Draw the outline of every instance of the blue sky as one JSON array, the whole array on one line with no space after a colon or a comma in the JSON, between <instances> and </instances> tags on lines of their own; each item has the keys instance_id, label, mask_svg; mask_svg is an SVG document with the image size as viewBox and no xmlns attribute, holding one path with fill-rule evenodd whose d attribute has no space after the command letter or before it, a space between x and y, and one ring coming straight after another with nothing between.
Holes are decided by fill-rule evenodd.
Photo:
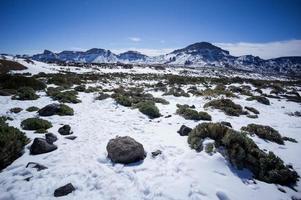
<instances>
[{"instance_id":1,"label":"blue sky","mask_svg":"<svg viewBox=\"0 0 301 200\"><path fill-rule=\"evenodd\" d=\"M24 53L31 54L47 49L54 51L67 50L83 50L95 47L109 49L119 52L129 49L139 50L148 54L154 54L164 53L176 48L180 48L199 41L208 41L228 49L234 54L256 53L264 57L273 57L284 54L301 54L301 26L300 22L301 16L301 0L259 0L245 1L239 0L235 1L217 0L86 0L0 0L1 10L0 53ZM275 50L271 55L263 55L269 51L264 48L271 48ZM278 52L273 48L279 46Z\"/></svg>"}]
</instances>

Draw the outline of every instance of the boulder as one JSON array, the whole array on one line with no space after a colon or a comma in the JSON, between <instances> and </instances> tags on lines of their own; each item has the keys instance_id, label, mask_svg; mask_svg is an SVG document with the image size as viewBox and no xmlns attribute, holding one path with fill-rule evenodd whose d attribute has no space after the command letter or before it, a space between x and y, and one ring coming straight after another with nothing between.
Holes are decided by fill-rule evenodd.
<instances>
[{"instance_id":1,"label":"boulder","mask_svg":"<svg viewBox=\"0 0 301 200\"><path fill-rule=\"evenodd\" d=\"M69 183L65 185L56 189L54 192L54 196L57 197L68 195L68 194L74 192L72 191L76 191L75 190L74 186L70 183Z\"/></svg>"},{"instance_id":2,"label":"boulder","mask_svg":"<svg viewBox=\"0 0 301 200\"><path fill-rule=\"evenodd\" d=\"M56 140L57 142L57 138L58 139L56 135L52 133L48 133L46 134L45 135L46 140L49 144L53 144Z\"/></svg>"},{"instance_id":3,"label":"boulder","mask_svg":"<svg viewBox=\"0 0 301 200\"><path fill-rule=\"evenodd\" d=\"M40 116L51 116L56 114L60 108L60 104L52 103L54 104L50 104L40 109L38 112Z\"/></svg>"},{"instance_id":4,"label":"boulder","mask_svg":"<svg viewBox=\"0 0 301 200\"><path fill-rule=\"evenodd\" d=\"M143 145L136 141L132 138L128 136L123 136L125 137L117 137L109 141L106 148L108 152L108 157L113 161L111 162L118 163L127 164L139 161L144 159L145 157L145 152L143 146Z\"/></svg>"},{"instance_id":5,"label":"boulder","mask_svg":"<svg viewBox=\"0 0 301 200\"><path fill-rule=\"evenodd\" d=\"M184 125L183 124L177 132L182 136L186 136L190 133L192 129Z\"/></svg>"},{"instance_id":6,"label":"boulder","mask_svg":"<svg viewBox=\"0 0 301 200\"><path fill-rule=\"evenodd\" d=\"M70 125L64 125L58 129L58 132L62 135L69 135L73 133L72 131L71 133L71 129Z\"/></svg>"},{"instance_id":7,"label":"boulder","mask_svg":"<svg viewBox=\"0 0 301 200\"><path fill-rule=\"evenodd\" d=\"M57 149L57 146L52 144L50 144L45 140L47 139L39 138L35 138L32 145L31 144L30 150L30 154L34 155L46 153L53 151Z\"/></svg>"}]
</instances>

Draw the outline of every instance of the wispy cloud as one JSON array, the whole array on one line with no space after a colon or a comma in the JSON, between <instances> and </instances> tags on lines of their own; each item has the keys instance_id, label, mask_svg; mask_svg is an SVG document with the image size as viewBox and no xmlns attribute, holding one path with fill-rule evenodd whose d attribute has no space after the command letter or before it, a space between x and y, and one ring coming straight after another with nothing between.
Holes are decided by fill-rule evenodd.
<instances>
[{"instance_id":1,"label":"wispy cloud","mask_svg":"<svg viewBox=\"0 0 301 200\"><path fill-rule=\"evenodd\" d=\"M230 51L230 54L237 56L245 55L250 54L258 56L262 58L266 59L285 56L301 56L301 40L289 40L285 41L279 41L264 43L248 43L244 42L234 43L216 43L214 44L226 50Z\"/></svg>"},{"instance_id":2,"label":"wispy cloud","mask_svg":"<svg viewBox=\"0 0 301 200\"><path fill-rule=\"evenodd\" d=\"M133 42L140 42L142 39L138 37L129 37L128 39Z\"/></svg>"},{"instance_id":3,"label":"wispy cloud","mask_svg":"<svg viewBox=\"0 0 301 200\"><path fill-rule=\"evenodd\" d=\"M175 49L169 48L158 49L142 48L127 48L125 49L112 49L112 53L113 52L117 54L125 52L130 50L137 51L143 54L150 56L156 56L166 54L171 52Z\"/></svg>"}]
</instances>

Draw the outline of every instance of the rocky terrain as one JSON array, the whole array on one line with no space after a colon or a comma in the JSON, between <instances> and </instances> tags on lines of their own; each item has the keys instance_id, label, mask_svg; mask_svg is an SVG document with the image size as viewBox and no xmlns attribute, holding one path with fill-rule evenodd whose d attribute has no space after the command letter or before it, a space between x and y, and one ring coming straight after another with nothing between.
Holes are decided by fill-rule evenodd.
<instances>
[{"instance_id":1,"label":"rocky terrain","mask_svg":"<svg viewBox=\"0 0 301 200\"><path fill-rule=\"evenodd\" d=\"M298 66L298 58L266 60L250 56L235 58L226 51L207 43L198 43L160 57L161 61L156 64L131 63L135 60L149 60L153 59L134 52L128 52L117 56L108 50L93 49L86 52L62 52L58 54L47 51L43 54L32 56L36 59L2 56L4 69L0 77L0 200L47 199L208 199L228 200L243 199L301 199L300 187L301 161L299 157L301 137L300 133L301 115L301 79L277 75L267 75L261 72L248 71L245 66L252 68L253 64L264 67L265 63L279 62L288 64L293 70L292 62ZM244 70L224 65L230 61L238 66L243 66ZM120 59L128 60L124 63L119 63ZM196 63L203 67L192 67Z\"/></svg>"}]
</instances>

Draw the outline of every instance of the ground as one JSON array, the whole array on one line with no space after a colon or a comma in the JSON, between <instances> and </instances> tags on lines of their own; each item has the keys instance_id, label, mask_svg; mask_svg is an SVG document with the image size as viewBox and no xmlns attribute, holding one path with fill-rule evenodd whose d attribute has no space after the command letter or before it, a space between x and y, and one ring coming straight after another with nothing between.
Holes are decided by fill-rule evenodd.
<instances>
[{"instance_id":1,"label":"ground","mask_svg":"<svg viewBox=\"0 0 301 200\"><path fill-rule=\"evenodd\" d=\"M196 96L184 97L162 96L163 92L149 91L153 96L163 98L171 103L167 105L156 103L163 116L152 120L138 110L119 105L111 98L103 100L95 100L97 93L86 93L80 92L78 96L82 102L77 104L66 104L74 109L74 116L59 116L41 117L50 121L54 126L47 131L58 135L57 145L58 149L52 152L34 156L29 154L30 143L26 146L24 154L0 173L0 200L17 199L15 200L53 199L53 192L57 188L71 182L77 190L72 193L60 199L195 199L217 199L222 200L233 199L289 199L293 196L301 199L301 187L299 181L294 190L288 187L271 184L252 179L252 174L247 170L236 170L219 152L211 155L203 151L198 153L190 148L187 142L187 136L181 136L176 132L183 124L192 128L203 121L186 120L182 117L175 114L177 108L175 104L182 104L195 105L197 111L205 111L203 106L208 100L204 97ZM296 139L300 143L285 142L285 146L263 140L257 137L251 137L261 149L272 151L277 155L287 164L292 164L296 171L301 175L301 160L299 156L301 149L301 117L288 116L288 113L300 111L300 104L293 102L269 98L271 106L261 104L256 101L246 101L247 96L240 95L240 98L231 98L234 102L244 106L255 107L260 113L257 119L248 118L244 115L239 117L226 116L222 111L210 108L205 110L211 115L214 122L227 121L237 130L250 123L257 123L270 126L278 130L282 135ZM144 161L128 165L114 164L107 157L106 145L110 139L117 136L129 136L143 144L147 155ZM39 99L31 101L23 101L13 100L8 96L0 96L0 115L10 116L14 119L9 124L20 129L21 120L37 116L36 112L27 112L26 108L34 105L40 108L55 102L41 90ZM63 124L69 124L77 138L73 140L68 140L56 132ZM35 162L45 165L48 169L40 171L25 167L28 162ZM107 88L118 87L117 83L109 83L95 82L87 85ZM33 132L23 130L30 139L45 136ZM9 108L20 107L24 109L19 113L10 113ZM150 153L159 149L163 153L153 159ZM44 71L49 72L54 71L45 64ZM198 89L204 89L203 85L197 85ZM122 84L127 85L127 80L123 80ZM182 88L187 91L189 84ZM29 181L24 181L27 177L31 177ZM282 192L279 188L285 189L286 193ZM35 69L29 72L39 72ZM267 93L270 89L262 90ZM165 118L169 114L171 118ZM29 66L29 70L33 69Z\"/></svg>"}]
</instances>

